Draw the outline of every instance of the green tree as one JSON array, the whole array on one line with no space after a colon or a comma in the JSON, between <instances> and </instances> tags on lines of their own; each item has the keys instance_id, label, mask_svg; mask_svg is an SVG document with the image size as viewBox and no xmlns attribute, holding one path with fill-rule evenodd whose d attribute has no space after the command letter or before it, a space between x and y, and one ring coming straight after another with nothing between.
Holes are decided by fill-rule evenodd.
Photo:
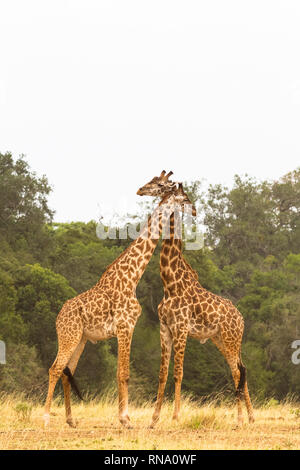
<instances>
[{"instance_id":1,"label":"green tree","mask_svg":"<svg viewBox=\"0 0 300 470\"><path fill-rule=\"evenodd\" d=\"M36 349L25 344L16 344L10 342L7 347L6 357L7 361L6 365L0 368L0 384L1 390L10 393L18 393L27 395L31 397L35 394L45 393L47 385L46 380L47 379L46 372L38 357Z\"/></svg>"},{"instance_id":2,"label":"green tree","mask_svg":"<svg viewBox=\"0 0 300 470\"><path fill-rule=\"evenodd\" d=\"M83 223L55 224L52 230L53 246L53 250L48 260L49 267L56 272L61 274L68 279L71 286L79 293L88 289L98 281L108 265L116 259L123 250L119 247L112 243L108 246L104 244L102 240L98 239L96 235L96 223L92 221L87 224Z\"/></svg>"},{"instance_id":3,"label":"green tree","mask_svg":"<svg viewBox=\"0 0 300 470\"><path fill-rule=\"evenodd\" d=\"M26 338L27 328L20 314L16 312L17 294L12 277L6 272L0 269L0 339L5 341L6 343L10 341L24 341Z\"/></svg>"},{"instance_id":4,"label":"green tree","mask_svg":"<svg viewBox=\"0 0 300 470\"><path fill-rule=\"evenodd\" d=\"M66 279L62 276L40 266L39 264L21 266L15 273L15 285L18 301L16 307L16 311L21 317L27 328L28 335L27 336L28 345L36 347L40 357L45 367L49 367L55 358L56 352L56 334L55 325L56 317L64 302L69 298L74 297L76 293L69 285Z\"/></svg>"},{"instance_id":5,"label":"green tree","mask_svg":"<svg viewBox=\"0 0 300 470\"><path fill-rule=\"evenodd\" d=\"M48 208L47 198L51 189L45 176L39 177L31 171L23 155L14 161L11 153L0 154L0 233L12 244L15 249L25 248L36 252L35 255L36 260L45 246L46 246L45 239L47 235L44 230L44 224L51 221L54 213Z\"/></svg>"},{"instance_id":6,"label":"green tree","mask_svg":"<svg viewBox=\"0 0 300 470\"><path fill-rule=\"evenodd\" d=\"M299 305L300 293L300 255L290 254L281 263L273 257L266 259L262 269L255 269L250 281L246 286L246 294L240 300L238 305L245 318L246 342L246 349L250 353L249 364L253 388L263 396L272 395L281 398L292 392L299 392L299 386L294 384L300 382L300 370L293 365L291 359L291 343L298 338L300 331L300 309Z\"/></svg>"}]
</instances>

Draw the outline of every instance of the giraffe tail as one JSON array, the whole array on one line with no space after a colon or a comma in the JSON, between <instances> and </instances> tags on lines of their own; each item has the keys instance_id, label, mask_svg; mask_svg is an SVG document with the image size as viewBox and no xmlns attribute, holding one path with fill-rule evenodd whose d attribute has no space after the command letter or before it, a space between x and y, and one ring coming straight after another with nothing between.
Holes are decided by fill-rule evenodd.
<instances>
[{"instance_id":1,"label":"giraffe tail","mask_svg":"<svg viewBox=\"0 0 300 470\"><path fill-rule=\"evenodd\" d=\"M63 373L67 376L72 389L81 400L83 400L83 398L80 392L76 382L69 368L70 367L66 367L63 371Z\"/></svg>"},{"instance_id":2,"label":"giraffe tail","mask_svg":"<svg viewBox=\"0 0 300 470\"><path fill-rule=\"evenodd\" d=\"M236 394L239 399L242 398L243 393L246 381L246 369L241 360L240 360L238 364L238 366L240 373L240 377L238 385L236 392Z\"/></svg>"}]
</instances>

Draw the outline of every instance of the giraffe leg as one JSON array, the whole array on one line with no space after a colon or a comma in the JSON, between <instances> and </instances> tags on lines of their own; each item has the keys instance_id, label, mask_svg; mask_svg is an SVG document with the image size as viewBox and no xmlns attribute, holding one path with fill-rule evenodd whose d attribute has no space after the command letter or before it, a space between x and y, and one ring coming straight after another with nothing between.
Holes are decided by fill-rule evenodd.
<instances>
[{"instance_id":1,"label":"giraffe leg","mask_svg":"<svg viewBox=\"0 0 300 470\"><path fill-rule=\"evenodd\" d=\"M245 367L243 371L240 366L239 364L240 360L239 356L235 358L228 358L227 361L228 362L231 369L236 391L236 396L238 412L238 426L241 426L243 423L243 417L241 399L241 392L239 389L239 385L242 373L245 373Z\"/></svg>"},{"instance_id":2,"label":"giraffe leg","mask_svg":"<svg viewBox=\"0 0 300 470\"><path fill-rule=\"evenodd\" d=\"M49 379L48 392L45 405L44 420L44 426L47 427L50 423L50 408L54 391L56 384L59 379L59 376L54 372L55 368L55 365L57 360L56 359L52 366L49 370Z\"/></svg>"},{"instance_id":3,"label":"giraffe leg","mask_svg":"<svg viewBox=\"0 0 300 470\"><path fill-rule=\"evenodd\" d=\"M174 370L175 392L175 404L173 416L173 420L178 420L178 417L180 409L181 390L181 386L183 375L183 369L184 355L187 337L187 331L183 330L173 338L174 356Z\"/></svg>"},{"instance_id":4,"label":"giraffe leg","mask_svg":"<svg viewBox=\"0 0 300 470\"><path fill-rule=\"evenodd\" d=\"M244 397L247 410L249 423L254 423L254 416L246 378L246 369L241 360L241 354L240 350L235 359L227 359L228 362L231 368L232 373L235 384L236 391L237 395L238 415L238 423L239 425L243 423L242 410L241 401L242 397Z\"/></svg>"},{"instance_id":5,"label":"giraffe leg","mask_svg":"<svg viewBox=\"0 0 300 470\"><path fill-rule=\"evenodd\" d=\"M117 335L118 341L118 363L117 378L118 382L119 404L119 419L122 425L126 427L130 427L130 419L128 413L128 393L129 371L129 366L130 352L131 342L133 330L129 331L124 329L125 328L120 328Z\"/></svg>"},{"instance_id":6,"label":"giraffe leg","mask_svg":"<svg viewBox=\"0 0 300 470\"><path fill-rule=\"evenodd\" d=\"M241 372L245 374L245 369L241 362L240 355L240 351L235 349L233 352L231 347L226 345L226 342L223 342L221 337L213 337L212 340L217 347L225 358L230 367L235 386L236 391L238 414L238 426L243 425L243 417L241 401L241 392L239 389L239 385L241 377Z\"/></svg>"},{"instance_id":7,"label":"giraffe leg","mask_svg":"<svg viewBox=\"0 0 300 470\"><path fill-rule=\"evenodd\" d=\"M71 342L63 341L59 339L59 346L57 356L53 364L49 370L49 381L48 392L45 405L44 419L44 423L45 427L49 425L50 421L50 409L54 391L57 382L62 375L64 369L67 365L75 350L80 340L80 338Z\"/></svg>"},{"instance_id":8,"label":"giraffe leg","mask_svg":"<svg viewBox=\"0 0 300 470\"><path fill-rule=\"evenodd\" d=\"M62 373L62 380L64 392L64 396L66 416L66 421L70 427L76 427L76 424L72 417L70 397L71 387L70 383L66 375ZM83 336L81 340L76 348L70 360L67 364L69 368L72 375L74 375L78 362L83 351L87 340Z\"/></svg>"},{"instance_id":9,"label":"giraffe leg","mask_svg":"<svg viewBox=\"0 0 300 470\"><path fill-rule=\"evenodd\" d=\"M152 418L152 422L150 427L153 428L159 419L162 404L166 382L167 381L169 365L171 354L172 343L172 339L171 334L169 329L166 324L161 323L160 329L161 349L161 360L159 376L159 383L156 403L155 406L155 410Z\"/></svg>"},{"instance_id":10,"label":"giraffe leg","mask_svg":"<svg viewBox=\"0 0 300 470\"><path fill-rule=\"evenodd\" d=\"M247 410L249 423L253 423L255 421L254 416L253 409L249 393L248 389L247 380L245 381L244 392L244 397Z\"/></svg>"}]
</instances>

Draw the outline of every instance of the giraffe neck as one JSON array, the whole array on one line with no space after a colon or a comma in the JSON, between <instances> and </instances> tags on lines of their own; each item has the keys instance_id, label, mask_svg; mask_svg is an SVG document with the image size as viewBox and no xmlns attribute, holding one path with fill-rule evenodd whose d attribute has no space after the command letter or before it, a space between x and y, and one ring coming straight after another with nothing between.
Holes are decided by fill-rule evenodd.
<instances>
[{"instance_id":1,"label":"giraffe neck","mask_svg":"<svg viewBox=\"0 0 300 470\"><path fill-rule=\"evenodd\" d=\"M160 257L160 271L165 291L165 295L172 295L175 293L180 293L186 284L198 279L198 275L184 258L182 252L182 243L181 224L175 222L175 216L173 212L170 218L170 235L169 239L163 239Z\"/></svg>"},{"instance_id":2,"label":"giraffe neck","mask_svg":"<svg viewBox=\"0 0 300 470\"><path fill-rule=\"evenodd\" d=\"M162 230L162 225L165 218L165 215L161 213L160 204L153 212L144 225L141 230L139 237L131 243L127 249L109 266L99 281L101 288L106 282L108 286L112 284L119 289L126 285L130 284L132 287L136 287L145 270L158 243Z\"/></svg>"}]
</instances>

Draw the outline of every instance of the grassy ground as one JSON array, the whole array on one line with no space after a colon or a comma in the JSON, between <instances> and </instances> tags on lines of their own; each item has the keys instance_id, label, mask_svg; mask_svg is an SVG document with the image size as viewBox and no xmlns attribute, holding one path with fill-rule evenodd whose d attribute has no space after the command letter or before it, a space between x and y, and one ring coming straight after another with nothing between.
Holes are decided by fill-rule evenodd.
<instances>
[{"instance_id":1,"label":"grassy ground","mask_svg":"<svg viewBox=\"0 0 300 470\"><path fill-rule=\"evenodd\" d=\"M65 424L63 404L53 403L50 428L44 431L43 424L43 406L30 405L30 402L10 397L2 397L0 405L0 449L104 449L108 450L125 449L146 449L150 450L167 449L181 449L185 450L206 449L300 449L300 404L286 402L278 405L273 399L267 405L255 409L256 422L251 425L247 423L245 410L245 424L240 428L236 428L236 409L234 405L196 404L187 399L183 400L179 423L172 423L172 404L166 403L163 408L160 422L154 430L149 429L153 407L148 404L137 407L130 405L130 412L133 429L123 429L119 424L117 414L117 404L106 400L73 405L73 415L79 421L76 430Z\"/></svg>"}]
</instances>

